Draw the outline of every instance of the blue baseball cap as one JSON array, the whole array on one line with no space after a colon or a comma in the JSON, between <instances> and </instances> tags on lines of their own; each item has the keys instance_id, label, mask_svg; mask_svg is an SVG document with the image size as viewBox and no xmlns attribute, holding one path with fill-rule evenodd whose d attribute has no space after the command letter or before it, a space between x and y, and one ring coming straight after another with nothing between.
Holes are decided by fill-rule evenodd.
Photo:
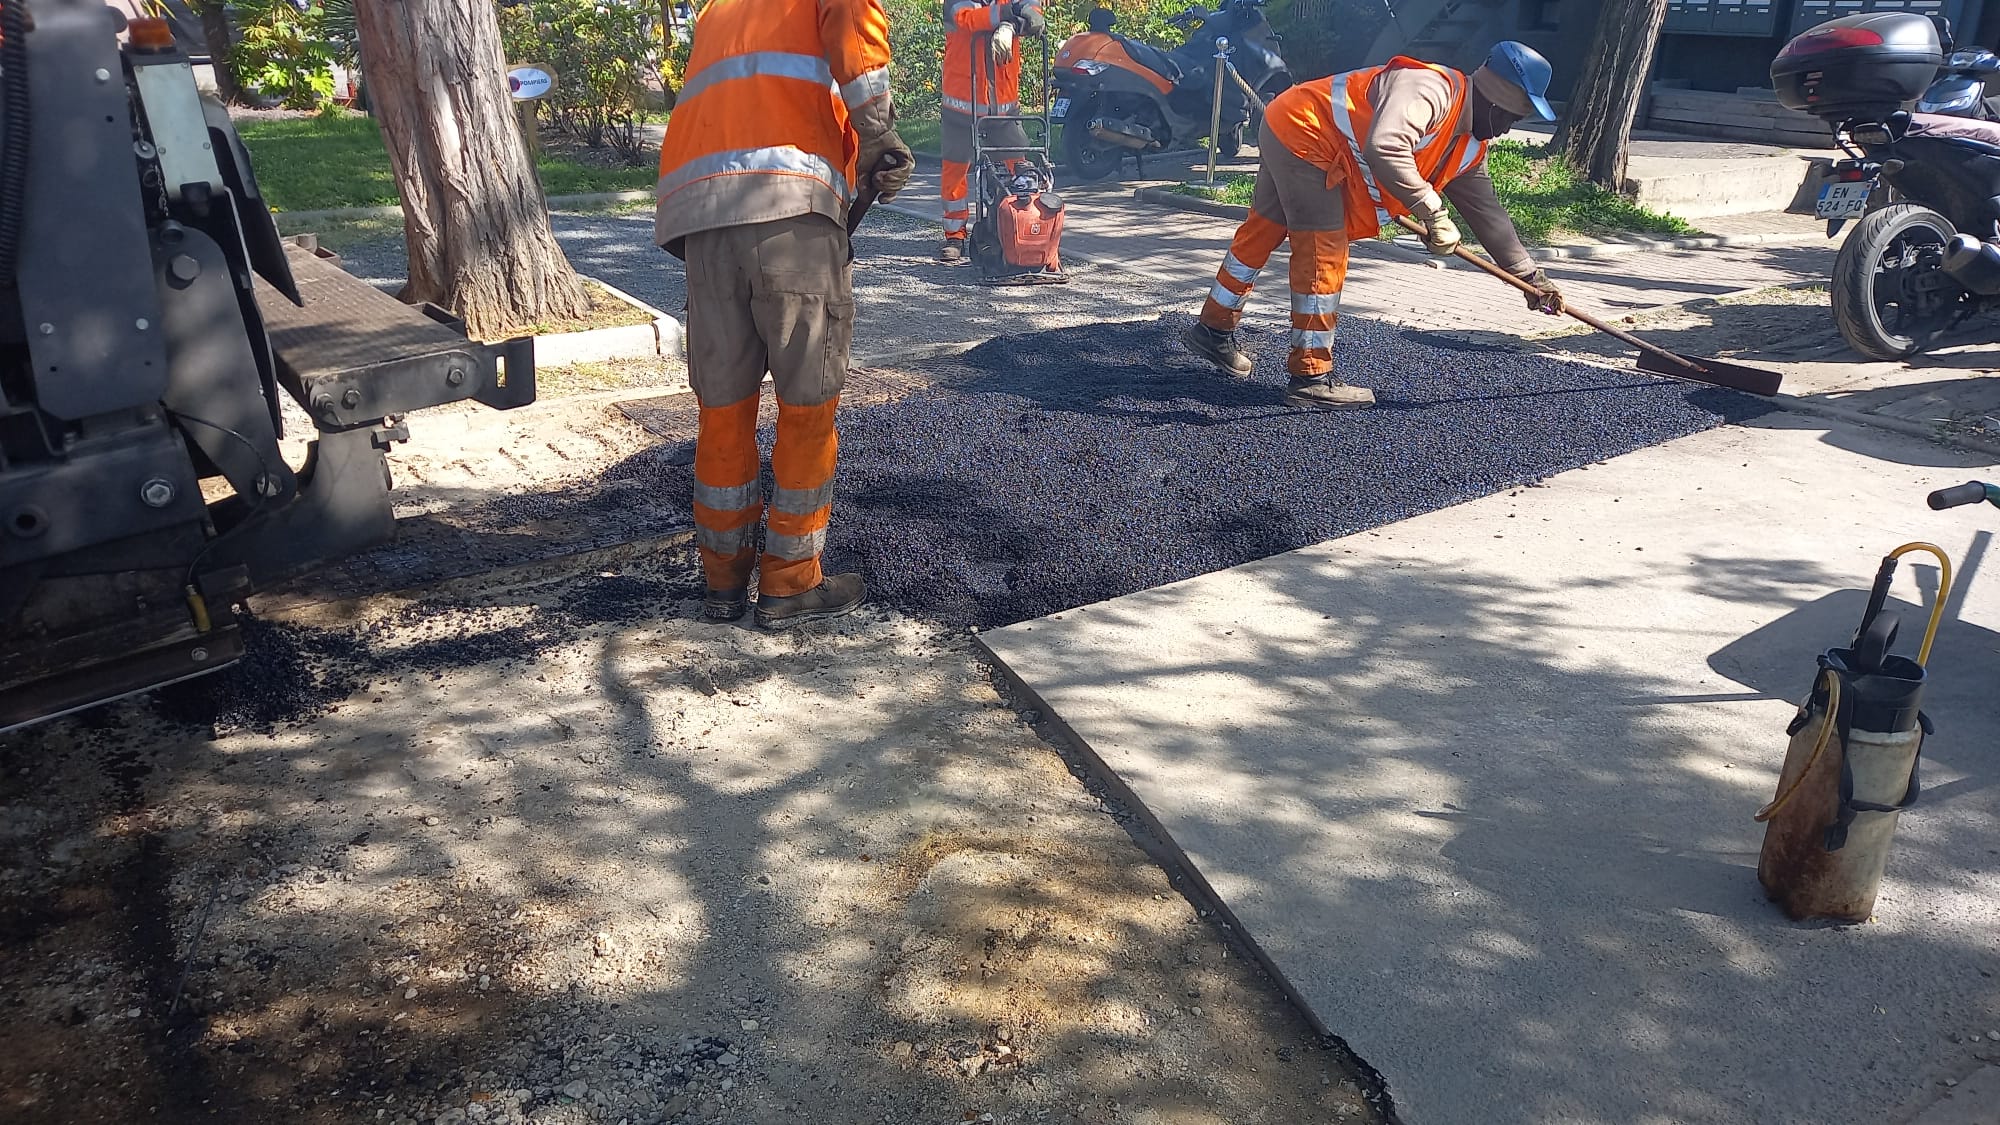
<instances>
[{"instance_id":1,"label":"blue baseball cap","mask_svg":"<svg viewBox=\"0 0 2000 1125\"><path fill-rule=\"evenodd\" d=\"M1493 46L1484 66L1496 76L1524 93L1535 114L1545 121L1554 121L1556 115L1546 96L1552 79L1552 67L1544 56L1524 44L1514 41L1502 41Z\"/></svg>"}]
</instances>

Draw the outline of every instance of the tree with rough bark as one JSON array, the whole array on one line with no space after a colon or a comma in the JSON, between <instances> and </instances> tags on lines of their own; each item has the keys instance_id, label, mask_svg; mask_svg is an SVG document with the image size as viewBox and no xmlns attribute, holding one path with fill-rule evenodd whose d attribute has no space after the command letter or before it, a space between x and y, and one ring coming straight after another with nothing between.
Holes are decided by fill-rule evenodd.
<instances>
[{"instance_id":1,"label":"tree with rough bark","mask_svg":"<svg viewBox=\"0 0 2000 1125\"><path fill-rule=\"evenodd\" d=\"M1568 103L1553 144L1594 183L1613 191L1623 190L1629 152L1630 134L1645 95L1668 0L1608 0L1600 16L1593 44Z\"/></svg>"},{"instance_id":2,"label":"tree with rough bark","mask_svg":"<svg viewBox=\"0 0 2000 1125\"><path fill-rule=\"evenodd\" d=\"M236 104L242 101L243 91L236 77L233 67L234 30L229 19L224 0L191 0L191 6L201 22L219 97L226 103Z\"/></svg>"},{"instance_id":3,"label":"tree with rough bark","mask_svg":"<svg viewBox=\"0 0 2000 1125\"><path fill-rule=\"evenodd\" d=\"M490 0L357 0L356 17L372 112L379 122L403 203L410 274L402 299L435 303L462 317L475 338L496 339L531 323L580 317L589 310L587 294L552 233L545 195L527 151L507 84L495 10Z\"/></svg>"}]
</instances>

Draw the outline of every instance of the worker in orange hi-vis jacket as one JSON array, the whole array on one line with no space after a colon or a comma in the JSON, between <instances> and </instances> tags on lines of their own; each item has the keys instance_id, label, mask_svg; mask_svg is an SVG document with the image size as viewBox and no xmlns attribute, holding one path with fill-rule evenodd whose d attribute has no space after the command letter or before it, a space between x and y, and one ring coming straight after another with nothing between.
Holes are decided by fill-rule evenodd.
<instances>
[{"instance_id":1,"label":"worker in orange hi-vis jacket","mask_svg":"<svg viewBox=\"0 0 2000 1125\"><path fill-rule=\"evenodd\" d=\"M977 117L1019 114L1020 57L1016 48L1019 37L1038 37L1046 32L1041 0L944 0L945 48L942 70L941 142L942 168L941 188L944 234L941 260L951 263L962 261L970 216L968 197L968 172L973 153L973 127ZM1018 122L992 122L982 129L983 144L1024 150L1030 142ZM1010 170L1017 160L1007 159Z\"/></svg>"},{"instance_id":2,"label":"worker in orange hi-vis jacket","mask_svg":"<svg viewBox=\"0 0 2000 1125\"><path fill-rule=\"evenodd\" d=\"M1347 385L1333 376L1333 342L1351 240L1373 238L1399 216L1410 216L1424 227L1423 241L1432 254L1451 255L1462 241L1444 201L1453 203L1496 263L1539 289L1529 308L1559 315L1563 296L1529 256L1495 192L1485 164L1488 143L1528 116L1554 120L1546 95L1552 71L1544 57L1522 44L1502 41L1472 75L1408 58L1295 85L1269 102L1259 136L1260 165L1249 215L1237 231L1196 324L1183 337L1188 347L1227 372L1247 376L1253 367L1234 335L1257 277L1279 245L1290 238L1291 335L1287 367L1292 379L1284 401L1293 406L1324 409L1371 406L1375 398L1368 388Z\"/></svg>"},{"instance_id":3,"label":"worker in orange hi-vis jacket","mask_svg":"<svg viewBox=\"0 0 2000 1125\"><path fill-rule=\"evenodd\" d=\"M689 379L700 405L692 512L707 583L704 617L730 622L745 616L753 573L758 582L757 621L771 628L847 613L862 601L860 574L823 575L820 560L830 518L837 450L834 413L846 379L854 312L847 221L864 181L889 200L907 183L913 163L894 127L887 16L880 0L711 0L696 21L691 59L662 146L654 240L687 263ZM762 491L757 433L761 382L769 371L779 400L768 515Z\"/></svg>"}]
</instances>

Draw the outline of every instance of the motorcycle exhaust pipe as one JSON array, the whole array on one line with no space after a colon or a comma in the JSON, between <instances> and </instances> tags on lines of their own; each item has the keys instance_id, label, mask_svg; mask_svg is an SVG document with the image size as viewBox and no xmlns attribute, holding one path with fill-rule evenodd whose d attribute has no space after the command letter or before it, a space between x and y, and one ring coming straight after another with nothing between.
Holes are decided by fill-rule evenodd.
<instances>
[{"instance_id":1,"label":"motorcycle exhaust pipe","mask_svg":"<svg viewBox=\"0 0 2000 1125\"><path fill-rule=\"evenodd\" d=\"M1970 292L1982 296L2000 295L2000 247L1967 234L1958 234L1952 238L1944 252L1941 269Z\"/></svg>"},{"instance_id":2,"label":"motorcycle exhaust pipe","mask_svg":"<svg viewBox=\"0 0 2000 1125\"><path fill-rule=\"evenodd\" d=\"M1105 142L1137 150L1156 147L1156 143L1150 131L1143 126L1129 125L1123 127L1134 131L1128 132L1114 128L1106 124L1102 118L1089 123L1089 134L1094 138Z\"/></svg>"}]
</instances>

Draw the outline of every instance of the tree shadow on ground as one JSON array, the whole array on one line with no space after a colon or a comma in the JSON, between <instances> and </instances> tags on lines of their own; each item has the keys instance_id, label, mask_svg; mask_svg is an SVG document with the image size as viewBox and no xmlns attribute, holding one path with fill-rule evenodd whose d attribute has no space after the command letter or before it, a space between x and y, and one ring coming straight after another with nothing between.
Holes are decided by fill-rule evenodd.
<instances>
[{"instance_id":1,"label":"tree shadow on ground","mask_svg":"<svg viewBox=\"0 0 2000 1125\"><path fill-rule=\"evenodd\" d=\"M1380 1070L1408 1120L1809 1121L1889 1118L1925 1083L1977 1063L1951 1043L2000 1007L2000 955L1991 942L1990 833L2000 821L1992 748L2000 722L1989 686L2000 673L2000 635L1972 624L1949 625L1937 659L1956 681L1936 698L1944 729L1926 749L1928 783L1942 799L1905 820L1875 926L1796 927L1765 901L1754 870L1761 830L1749 816L1772 792L1793 693L1828 640L1817 603L1720 650L1678 609L1661 622L1635 610L1736 580L1761 619L1809 590L1844 581L1814 559L1709 558L1697 576L1628 567L1622 581L1586 595L1559 576L1501 572L1458 557L1358 561L1332 544L1239 568L1225 581L1159 589L983 637L1135 798L1321 1020ZM1687 671L1709 653L1755 693L1707 693ZM1760 593L1774 571L1795 583L1775 604ZM1822 1063L1800 1067L1801 1043Z\"/></svg>"}]
</instances>

